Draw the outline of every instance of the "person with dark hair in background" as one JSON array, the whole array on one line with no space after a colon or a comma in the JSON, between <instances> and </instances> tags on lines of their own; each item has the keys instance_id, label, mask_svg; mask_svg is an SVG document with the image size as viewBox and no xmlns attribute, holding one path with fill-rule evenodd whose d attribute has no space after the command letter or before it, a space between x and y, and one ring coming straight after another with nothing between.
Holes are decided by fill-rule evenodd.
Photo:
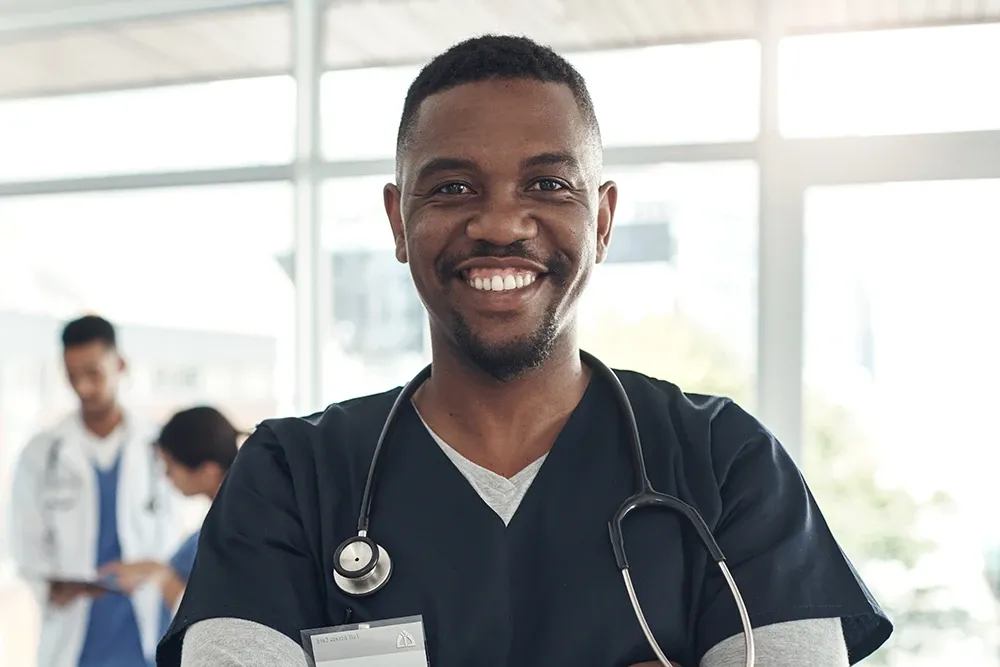
<instances>
[{"instance_id":1,"label":"person with dark hair in background","mask_svg":"<svg viewBox=\"0 0 1000 667\"><path fill-rule=\"evenodd\" d=\"M201 496L214 500L238 450L238 439L243 435L216 408L201 406L178 412L169 419L161 431L155 446L166 466L166 474L177 490L186 497ZM194 564L199 531L195 531L182 545L169 561L150 560L111 563L102 568L102 573L112 578L119 589L129 593L150 580L159 586L170 609L175 609L180 600Z\"/></svg>"},{"instance_id":2,"label":"person with dark hair in background","mask_svg":"<svg viewBox=\"0 0 1000 667\"><path fill-rule=\"evenodd\" d=\"M594 269L607 255L618 196L616 183L603 180L601 131L584 79L563 57L525 37L483 36L460 43L424 66L407 93L398 130L395 182L384 186L383 199L399 262L406 263L430 320L433 363L402 388L334 404L317 415L264 421L248 439L205 521L194 570L176 617L158 652L159 667L376 667L628 667L678 664L687 667L745 667L812 667L841 667L865 659L891 636L891 623L844 555L793 460L767 428L729 398L695 394L637 372L612 370L579 348L577 308Z\"/></svg>"},{"instance_id":3,"label":"person with dark hair in background","mask_svg":"<svg viewBox=\"0 0 1000 667\"><path fill-rule=\"evenodd\" d=\"M68 380L79 401L79 408L58 424L34 437L20 453L13 476L10 521L12 555L20 574L33 589L43 610L37 667L146 667L153 659L155 647L169 620L161 593L155 585L140 586L126 596L97 574L103 565L123 559L164 558L175 550L182 537L175 510L176 498L151 447L157 428L124 408L119 401L119 384L127 366L120 353L114 325L101 317L90 315L68 322L62 332L63 359Z\"/></svg>"}]
</instances>

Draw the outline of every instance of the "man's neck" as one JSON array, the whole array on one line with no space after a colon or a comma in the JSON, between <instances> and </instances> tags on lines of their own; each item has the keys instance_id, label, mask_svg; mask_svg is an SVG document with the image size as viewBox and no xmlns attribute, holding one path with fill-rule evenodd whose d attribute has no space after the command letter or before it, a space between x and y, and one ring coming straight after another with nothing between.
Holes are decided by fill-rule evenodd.
<instances>
[{"instance_id":1,"label":"man's neck","mask_svg":"<svg viewBox=\"0 0 1000 667\"><path fill-rule=\"evenodd\" d=\"M85 428L95 435L101 438L107 438L122 422L124 417L121 408L116 404L109 409L98 414L91 414L83 413L82 417Z\"/></svg>"},{"instance_id":2,"label":"man's neck","mask_svg":"<svg viewBox=\"0 0 1000 667\"><path fill-rule=\"evenodd\" d=\"M585 392L590 378L590 369L582 365L576 344L568 343L554 350L543 367L515 380L501 383L445 352L434 354L433 375L415 395L414 403L429 427L454 449L475 463L507 477L512 476L536 459L548 452Z\"/></svg>"}]
</instances>

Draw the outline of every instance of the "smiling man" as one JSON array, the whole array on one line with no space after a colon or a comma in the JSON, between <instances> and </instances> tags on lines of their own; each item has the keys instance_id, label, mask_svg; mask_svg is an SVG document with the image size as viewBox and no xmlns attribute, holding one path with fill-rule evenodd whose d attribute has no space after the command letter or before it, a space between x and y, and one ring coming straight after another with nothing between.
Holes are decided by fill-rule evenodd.
<instances>
[{"instance_id":1,"label":"smiling man","mask_svg":"<svg viewBox=\"0 0 1000 667\"><path fill-rule=\"evenodd\" d=\"M433 367L404 388L336 404L309 418L265 421L244 445L204 525L194 571L175 623L160 647L159 666L255 667L308 665L306 651L318 667L381 665L623 667L661 664L637 617L609 536L609 522L624 501L648 484L697 510L723 553L748 609L760 667L840 667L863 660L887 639L892 627L836 543L797 468L766 428L726 398L698 395L635 372L611 372L577 347L577 306L594 269L607 255L618 196L616 184L603 180L599 124L584 80L562 57L525 38L487 36L463 42L427 64L408 91L399 128L396 182L385 187L384 201L399 261L407 264L431 320ZM671 662L686 667L736 667L746 664L741 620L728 585L688 521L664 509L639 509L622 524L630 574L651 637ZM631 413L644 451L639 455L632 436Z\"/></svg>"}]
</instances>

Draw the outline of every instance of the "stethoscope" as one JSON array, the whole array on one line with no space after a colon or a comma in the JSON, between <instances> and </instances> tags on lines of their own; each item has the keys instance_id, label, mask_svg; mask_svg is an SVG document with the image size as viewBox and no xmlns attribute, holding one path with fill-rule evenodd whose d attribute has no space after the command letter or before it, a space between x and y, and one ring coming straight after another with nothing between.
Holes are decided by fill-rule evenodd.
<instances>
[{"instance_id":1,"label":"stethoscope","mask_svg":"<svg viewBox=\"0 0 1000 667\"><path fill-rule=\"evenodd\" d=\"M75 471L67 469L59 465L60 453L63 446L63 438L55 437L49 447L46 456L42 482L43 493L41 498L43 513L43 547L46 557L55 564L58 553L55 526L54 512L60 509L71 509L78 501L82 486L80 475Z\"/></svg>"},{"instance_id":2,"label":"stethoscope","mask_svg":"<svg viewBox=\"0 0 1000 667\"><path fill-rule=\"evenodd\" d=\"M739 611L745 642L746 667L755 667L755 652L753 634L748 612L736 583L726 564L724 555L703 518L696 509L677 498L654 490L646 472L643 450L633 409L624 388L614 372L589 353L580 351L581 359L612 384L619 408L630 426L629 442L633 465L636 492L624 501L608 524L616 564L622 574L626 591L639 624L647 641L661 663L666 667L671 665L652 633L640 604L630 576L623 535L622 524L627 515L634 510L647 507L665 509L683 516L694 529L706 551L719 567ZM431 366L427 366L403 388L390 410L374 450L360 506L356 535L345 540L334 553L334 580L339 589L347 595L361 597L373 594L385 586L392 574L392 562L386 550L368 537L369 522L373 485L381 451L401 406L410 400L414 393L431 375Z\"/></svg>"},{"instance_id":3,"label":"stethoscope","mask_svg":"<svg viewBox=\"0 0 1000 667\"><path fill-rule=\"evenodd\" d=\"M80 473L60 464L61 452L64 445L63 438L58 436L53 438L46 454L42 480L43 537L42 542L45 555L53 566L57 566L58 550L54 513L57 509L67 510L73 507L79 500L83 484ZM150 496L144 504L145 511L154 515L159 509L159 500L157 496L157 464L154 447L150 447L151 454L154 458L150 466ZM129 436L127 431L123 437L125 443L129 442Z\"/></svg>"}]
</instances>

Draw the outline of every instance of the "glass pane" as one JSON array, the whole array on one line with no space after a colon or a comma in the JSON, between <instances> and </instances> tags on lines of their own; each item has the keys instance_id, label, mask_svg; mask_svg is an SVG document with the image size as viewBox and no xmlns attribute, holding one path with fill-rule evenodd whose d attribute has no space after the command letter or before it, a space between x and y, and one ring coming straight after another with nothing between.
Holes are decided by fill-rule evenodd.
<instances>
[{"instance_id":1,"label":"glass pane","mask_svg":"<svg viewBox=\"0 0 1000 667\"><path fill-rule=\"evenodd\" d=\"M756 41L737 41L692 45L667 46L566 55L587 80L602 127L605 147L749 140L756 136L758 127L759 50ZM324 153L333 160L387 158L394 157L396 134L406 92L420 66L334 71L323 76Z\"/></svg>"},{"instance_id":2,"label":"glass pane","mask_svg":"<svg viewBox=\"0 0 1000 667\"><path fill-rule=\"evenodd\" d=\"M325 74L321 80L321 95L323 114L323 152L328 159L335 160L394 158L397 132L407 90L420 68L416 66L333 71Z\"/></svg>"},{"instance_id":3,"label":"glass pane","mask_svg":"<svg viewBox=\"0 0 1000 667\"><path fill-rule=\"evenodd\" d=\"M18 181L121 174L134 172L212 168L285 163L293 157L295 83L287 76L159 88L0 102L0 181Z\"/></svg>"},{"instance_id":4,"label":"glass pane","mask_svg":"<svg viewBox=\"0 0 1000 667\"><path fill-rule=\"evenodd\" d=\"M997 600L1000 596L1000 525L996 520L996 473L1000 458L990 415L1000 401L1000 319L996 291L1000 278L994 251L1000 246L1000 180L895 184L810 190L807 197L805 313L805 472L832 526L847 552L896 622L896 633L872 665L911 666L958 664L986 667L999 665Z\"/></svg>"},{"instance_id":5,"label":"glass pane","mask_svg":"<svg viewBox=\"0 0 1000 667\"><path fill-rule=\"evenodd\" d=\"M405 382L430 360L426 313L413 287L408 267L395 261L392 236L382 203L382 186L395 178L391 175L330 180L322 189L323 246L332 282L332 297L325 317L328 335L324 350L324 400L331 402L382 391Z\"/></svg>"},{"instance_id":6,"label":"glass pane","mask_svg":"<svg viewBox=\"0 0 1000 667\"><path fill-rule=\"evenodd\" d=\"M571 54L569 59L587 80L601 125L604 145L608 147L660 144L686 144L752 140L757 136L759 120L759 46L755 40L651 47L618 51Z\"/></svg>"},{"instance_id":7,"label":"glass pane","mask_svg":"<svg viewBox=\"0 0 1000 667\"><path fill-rule=\"evenodd\" d=\"M9 489L11 468L24 444L36 432L76 407L61 365L59 334L63 321L87 312L98 312L119 325L122 351L130 364L122 399L134 409L156 420L180 409L204 402L219 407L240 427L247 430L264 418L291 411L294 346L294 290L279 258L288 254L291 238L292 191L285 183L40 197L0 200L0 489ZM7 493L0 493L0 664L33 667L38 615L25 590L13 578L6 535ZM206 505L196 500L185 507L185 520L191 528L199 524Z\"/></svg>"},{"instance_id":8,"label":"glass pane","mask_svg":"<svg viewBox=\"0 0 1000 667\"><path fill-rule=\"evenodd\" d=\"M753 162L697 164L664 164L617 168L607 174L619 184L619 202L608 260L598 267L581 307L582 346L614 367L631 369L675 383L685 390L718 393L732 397L749 409L753 409L756 354L757 217L757 168Z\"/></svg>"},{"instance_id":9,"label":"glass pane","mask_svg":"<svg viewBox=\"0 0 1000 667\"><path fill-rule=\"evenodd\" d=\"M785 38L780 50L781 86L781 132L789 137L886 135L1000 129L1000 86L995 85L996 63L1000 61L1000 24L994 24Z\"/></svg>"}]
</instances>

